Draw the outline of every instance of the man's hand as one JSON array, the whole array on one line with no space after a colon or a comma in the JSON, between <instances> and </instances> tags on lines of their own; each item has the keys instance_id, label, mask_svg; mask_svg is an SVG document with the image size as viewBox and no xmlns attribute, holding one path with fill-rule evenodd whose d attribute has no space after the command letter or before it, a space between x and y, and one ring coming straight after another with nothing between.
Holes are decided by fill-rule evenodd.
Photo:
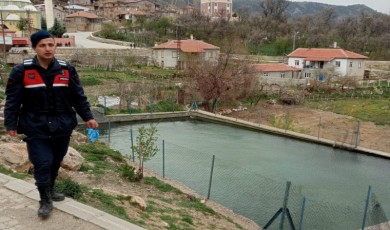
<instances>
[{"instance_id":1,"label":"man's hand","mask_svg":"<svg viewBox=\"0 0 390 230\"><path fill-rule=\"evenodd\" d=\"M93 129L99 128L98 127L99 125L96 120L92 119L90 121L89 119L86 123L87 127Z\"/></svg>"},{"instance_id":2,"label":"man's hand","mask_svg":"<svg viewBox=\"0 0 390 230\"><path fill-rule=\"evenodd\" d=\"M15 130L11 130L7 131L7 134L12 137L18 136L17 135L17 131Z\"/></svg>"}]
</instances>

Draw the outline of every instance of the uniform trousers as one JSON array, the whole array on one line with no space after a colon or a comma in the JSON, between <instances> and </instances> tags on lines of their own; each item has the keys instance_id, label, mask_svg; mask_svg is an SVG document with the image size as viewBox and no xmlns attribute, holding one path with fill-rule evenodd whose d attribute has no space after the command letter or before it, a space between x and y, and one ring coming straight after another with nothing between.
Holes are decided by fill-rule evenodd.
<instances>
[{"instance_id":1,"label":"uniform trousers","mask_svg":"<svg viewBox=\"0 0 390 230\"><path fill-rule=\"evenodd\" d=\"M54 182L58 174L59 169L62 161L67 152L70 140L70 136L60 136L62 137L48 138L30 138L28 137L24 139L27 145L28 155L30 160L34 167L34 176L36 183L35 183L37 187L50 187L54 186Z\"/></svg>"}]
</instances>

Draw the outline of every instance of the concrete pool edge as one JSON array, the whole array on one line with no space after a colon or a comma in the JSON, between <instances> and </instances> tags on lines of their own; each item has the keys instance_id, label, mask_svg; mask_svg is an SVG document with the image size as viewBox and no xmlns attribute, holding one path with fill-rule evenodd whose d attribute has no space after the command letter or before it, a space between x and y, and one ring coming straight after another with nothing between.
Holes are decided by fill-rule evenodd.
<instances>
[{"instance_id":1,"label":"concrete pool edge","mask_svg":"<svg viewBox=\"0 0 390 230\"><path fill-rule=\"evenodd\" d=\"M225 124L234 126L263 132L280 136L288 137L299 140L329 146L336 148L360 153L383 158L390 159L390 153L385 152L352 145L345 143L322 138L320 138L287 130L272 127L239 119L199 110L195 111L188 111L166 112L153 113L133 114L119 114L115 115L99 116L99 123L106 123L112 122L116 123L134 121L157 120L161 120L183 118L193 118Z\"/></svg>"}]
</instances>

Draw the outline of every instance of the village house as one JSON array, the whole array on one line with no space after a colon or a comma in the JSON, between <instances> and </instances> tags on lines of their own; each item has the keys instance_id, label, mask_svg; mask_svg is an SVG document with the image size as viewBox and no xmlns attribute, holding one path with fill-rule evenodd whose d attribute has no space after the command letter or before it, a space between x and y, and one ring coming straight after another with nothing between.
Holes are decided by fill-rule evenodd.
<instances>
[{"instance_id":1,"label":"village house","mask_svg":"<svg viewBox=\"0 0 390 230\"><path fill-rule=\"evenodd\" d=\"M138 10L123 10L125 11L120 11L117 16L119 20L130 20L135 24L137 22L137 18L141 17L145 17L147 14L145 12Z\"/></svg>"},{"instance_id":2,"label":"village house","mask_svg":"<svg viewBox=\"0 0 390 230\"><path fill-rule=\"evenodd\" d=\"M92 9L97 15L106 19L113 20L124 19L117 16L126 14L125 12L134 12L138 11L148 15L160 10L160 5L148 0L90 0L91 2L89 5ZM76 0L81 1L83 0ZM83 4L78 4L81 5Z\"/></svg>"},{"instance_id":3,"label":"village house","mask_svg":"<svg viewBox=\"0 0 390 230\"><path fill-rule=\"evenodd\" d=\"M86 31L95 31L100 30L102 21L103 21L103 18L99 17L96 15L88 12L82 11L80 11L66 16L65 21L65 26L67 30L67 32Z\"/></svg>"},{"instance_id":4,"label":"village house","mask_svg":"<svg viewBox=\"0 0 390 230\"><path fill-rule=\"evenodd\" d=\"M301 68L292 67L282 63L275 64L255 64L251 65L257 76L260 82L265 84L292 85L306 84L306 79L301 79L300 74Z\"/></svg>"},{"instance_id":5,"label":"village house","mask_svg":"<svg viewBox=\"0 0 390 230\"><path fill-rule=\"evenodd\" d=\"M65 18L66 14L69 14L68 13L65 8L59 5L53 5L53 14L54 18L56 18L62 25ZM38 11L40 11L41 14L43 18L46 18L46 8L45 4L37 4L39 5L34 5Z\"/></svg>"},{"instance_id":6,"label":"village house","mask_svg":"<svg viewBox=\"0 0 390 230\"><path fill-rule=\"evenodd\" d=\"M298 48L286 57L288 57L288 65L292 67L302 68L302 77L307 78L313 78L322 81L329 77L353 77L359 80L363 79L364 73L364 63L367 58L366 56L349 51L339 48Z\"/></svg>"},{"instance_id":7,"label":"village house","mask_svg":"<svg viewBox=\"0 0 390 230\"><path fill-rule=\"evenodd\" d=\"M189 61L202 61L217 62L219 58L220 48L205 42L198 40L188 39L190 40L175 40L169 41L153 47L153 51L152 58L155 65L164 68L172 68L185 69Z\"/></svg>"}]
</instances>

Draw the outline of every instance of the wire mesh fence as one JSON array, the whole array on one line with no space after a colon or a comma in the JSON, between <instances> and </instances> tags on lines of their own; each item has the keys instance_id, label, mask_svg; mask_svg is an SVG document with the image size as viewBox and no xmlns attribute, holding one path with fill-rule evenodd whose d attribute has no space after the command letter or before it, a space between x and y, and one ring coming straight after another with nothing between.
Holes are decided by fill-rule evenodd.
<instances>
[{"instance_id":1,"label":"wire mesh fence","mask_svg":"<svg viewBox=\"0 0 390 230\"><path fill-rule=\"evenodd\" d=\"M216 157L211 154L196 150L167 141L162 141L159 153L149 161L145 162L145 166L155 171L164 177L178 181L195 191L204 198L213 200L236 212L252 220L265 229L327 229L332 230L347 229L369 229L376 230L389 229L389 197L388 186L375 186L369 193L364 189L353 191L342 196L348 197L352 196L355 202L351 202L343 197L333 199L336 193L328 190L326 196L318 197L315 190L310 190L304 185L292 183L287 190L287 183L280 178L268 178L249 168L236 165L234 161L220 157ZM134 140L138 134L138 130L129 130L127 139L130 141L126 144L126 153L131 156L131 134ZM113 138L118 134L111 134ZM348 182L344 186L349 186Z\"/></svg>"}]
</instances>

